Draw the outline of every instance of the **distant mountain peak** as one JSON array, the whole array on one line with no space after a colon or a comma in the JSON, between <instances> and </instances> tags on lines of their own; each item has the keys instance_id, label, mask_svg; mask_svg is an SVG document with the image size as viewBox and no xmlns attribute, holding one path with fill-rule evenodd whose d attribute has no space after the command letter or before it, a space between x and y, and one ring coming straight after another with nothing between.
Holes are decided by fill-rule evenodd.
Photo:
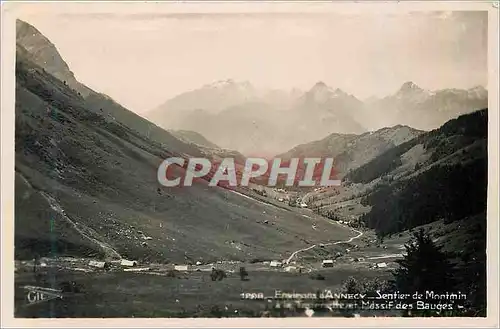
<instances>
[{"instance_id":1,"label":"distant mountain peak","mask_svg":"<svg viewBox=\"0 0 500 329\"><path fill-rule=\"evenodd\" d=\"M313 86L316 87L323 88L328 87L325 82L321 81L319 81Z\"/></svg>"},{"instance_id":2,"label":"distant mountain peak","mask_svg":"<svg viewBox=\"0 0 500 329\"><path fill-rule=\"evenodd\" d=\"M420 91L424 89L422 89L417 85L413 82L412 81L408 81L404 83L403 84L400 89L400 92L414 91L416 90Z\"/></svg>"},{"instance_id":3,"label":"distant mountain peak","mask_svg":"<svg viewBox=\"0 0 500 329\"><path fill-rule=\"evenodd\" d=\"M336 88L333 92L333 97L349 96L348 94L339 88Z\"/></svg>"},{"instance_id":4,"label":"distant mountain peak","mask_svg":"<svg viewBox=\"0 0 500 329\"><path fill-rule=\"evenodd\" d=\"M329 99L332 98L334 92L332 88L331 88L323 82L319 80L307 93L307 98L309 99L313 98L314 102L322 103L325 102Z\"/></svg>"},{"instance_id":5,"label":"distant mountain peak","mask_svg":"<svg viewBox=\"0 0 500 329\"><path fill-rule=\"evenodd\" d=\"M488 95L488 92L486 88L480 85L477 85L467 90L469 97L476 98L483 98L487 99Z\"/></svg>"},{"instance_id":6,"label":"distant mountain peak","mask_svg":"<svg viewBox=\"0 0 500 329\"><path fill-rule=\"evenodd\" d=\"M339 88L334 89L332 88L322 81L319 81L311 88L309 92L316 93L326 93L333 97L346 96L350 96L345 92Z\"/></svg>"},{"instance_id":7,"label":"distant mountain peak","mask_svg":"<svg viewBox=\"0 0 500 329\"><path fill-rule=\"evenodd\" d=\"M484 92L482 91L487 91L487 90L484 86L480 85L477 85L469 89L471 91L479 91Z\"/></svg>"},{"instance_id":8,"label":"distant mountain peak","mask_svg":"<svg viewBox=\"0 0 500 329\"><path fill-rule=\"evenodd\" d=\"M311 93L324 92L333 93L333 89L328 86L327 84L322 81L318 81L320 82L315 83L311 89L308 91Z\"/></svg>"},{"instance_id":9,"label":"distant mountain peak","mask_svg":"<svg viewBox=\"0 0 500 329\"><path fill-rule=\"evenodd\" d=\"M327 84L322 81L318 81L318 82L314 84L312 88L310 90L311 92L322 91L326 90L330 92L333 92L333 89L328 86Z\"/></svg>"},{"instance_id":10,"label":"distant mountain peak","mask_svg":"<svg viewBox=\"0 0 500 329\"><path fill-rule=\"evenodd\" d=\"M251 89L253 88L250 82L246 81L239 82L234 80L235 79L226 79L224 80L219 80L214 82L210 84L205 85L205 87L212 88L227 88L238 87L247 89Z\"/></svg>"}]
</instances>

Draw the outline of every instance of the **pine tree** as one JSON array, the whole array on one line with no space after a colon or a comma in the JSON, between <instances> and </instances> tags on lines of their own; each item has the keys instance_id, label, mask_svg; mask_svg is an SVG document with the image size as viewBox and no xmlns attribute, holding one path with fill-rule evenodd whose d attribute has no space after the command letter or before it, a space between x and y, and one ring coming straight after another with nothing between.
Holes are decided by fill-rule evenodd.
<instances>
[{"instance_id":1,"label":"pine tree","mask_svg":"<svg viewBox=\"0 0 500 329\"><path fill-rule=\"evenodd\" d=\"M239 272L241 281L244 281L249 280L247 278L249 274L248 273L245 268L246 267L240 267L240 268Z\"/></svg>"},{"instance_id":2,"label":"pine tree","mask_svg":"<svg viewBox=\"0 0 500 329\"><path fill-rule=\"evenodd\" d=\"M434 242L429 234L422 229L413 233L413 237L405 247L407 253L403 259L396 261L400 266L394 273L394 284L397 290L403 293L407 293L411 295L417 292L425 295L425 291L434 291L435 294L450 292L454 292L455 282L454 277L455 269L448 260L448 255L442 251ZM434 311L421 313L413 311L412 315L418 315L422 316L429 315L437 315Z\"/></svg>"},{"instance_id":3,"label":"pine tree","mask_svg":"<svg viewBox=\"0 0 500 329\"><path fill-rule=\"evenodd\" d=\"M354 277L350 276L344 283L342 288L342 292L348 294L353 294L365 292L363 290L362 284L357 280ZM340 314L345 317L352 317L354 313L355 313L359 312L355 309L353 308L345 308L340 309ZM339 300L339 302L345 305L350 304L356 303L356 300L347 299L345 300Z\"/></svg>"},{"instance_id":4,"label":"pine tree","mask_svg":"<svg viewBox=\"0 0 500 329\"><path fill-rule=\"evenodd\" d=\"M352 294L361 293L362 291L362 289L360 283L352 276L348 278L344 284L343 291L348 294Z\"/></svg>"}]
</instances>

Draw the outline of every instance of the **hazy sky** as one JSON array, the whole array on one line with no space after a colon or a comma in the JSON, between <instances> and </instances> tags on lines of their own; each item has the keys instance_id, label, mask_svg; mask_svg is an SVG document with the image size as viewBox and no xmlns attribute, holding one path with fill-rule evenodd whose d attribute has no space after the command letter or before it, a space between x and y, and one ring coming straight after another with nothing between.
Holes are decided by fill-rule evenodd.
<instances>
[{"instance_id":1,"label":"hazy sky","mask_svg":"<svg viewBox=\"0 0 500 329\"><path fill-rule=\"evenodd\" d=\"M468 88L479 84L487 86L487 12L435 12L396 15L365 14L361 15L319 14L197 14L79 15L31 15L21 18L33 25L54 43L79 80L95 90L106 93L133 111L142 112L152 109L175 95L214 81L228 78L250 81L254 86L288 89L295 87L305 90L320 80L335 88L340 88L362 99L374 95L382 96L395 92L403 82L410 80L427 89L452 88Z\"/></svg>"}]
</instances>

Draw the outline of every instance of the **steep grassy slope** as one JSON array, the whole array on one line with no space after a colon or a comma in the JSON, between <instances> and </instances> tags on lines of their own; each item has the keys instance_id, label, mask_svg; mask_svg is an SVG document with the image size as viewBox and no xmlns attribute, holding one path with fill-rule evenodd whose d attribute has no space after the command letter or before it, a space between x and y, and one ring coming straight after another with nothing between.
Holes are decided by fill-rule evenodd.
<instances>
[{"instance_id":1,"label":"steep grassy slope","mask_svg":"<svg viewBox=\"0 0 500 329\"><path fill-rule=\"evenodd\" d=\"M351 236L349 230L321 220L316 229L311 228L312 220L298 214L255 201L221 188L207 186L206 180L187 188L164 188L157 183L157 167L165 157L178 154L190 155L203 154L197 147L179 141L166 132L149 138L135 129L102 113L89 110L89 99L83 97L23 55L23 49L19 46L16 67L16 199L15 231L16 239L16 258L32 257L34 253L58 255L93 255L109 257L127 257L149 260L182 262L186 261L226 259L280 258L299 248L309 245L309 241L328 241Z\"/></svg>"},{"instance_id":2,"label":"steep grassy slope","mask_svg":"<svg viewBox=\"0 0 500 329\"><path fill-rule=\"evenodd\" d=\"M208 140L202 135L194 131L186 130L170 130L169 132L179 139L202 146L210 148L220 148L215 144L213 143Z\"/></svg>"}]
</instances>

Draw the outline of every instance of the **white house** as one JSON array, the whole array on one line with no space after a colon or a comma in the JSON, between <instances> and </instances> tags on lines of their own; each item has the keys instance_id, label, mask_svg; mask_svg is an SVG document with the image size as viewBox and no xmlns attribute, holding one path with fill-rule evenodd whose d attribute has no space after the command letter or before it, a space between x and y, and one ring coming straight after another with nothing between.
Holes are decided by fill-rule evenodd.
<instances>
[{"instance_id":1,"label":"white house","mask_svg":"<svg viewBox=\"0 0 500 329\"><path fill-rule=\"evenodd\" d=\"M124 259L122 259L120 263L120 265L125 266L133 267L137 266L137 261L133 261Z\"/></svg>"},{"instance_id":2,"label":"white house","mask_svg":"<svg viewBox=\"0 0 500 329\"><path fill-rule=\"evenodd\" d=\"M102 261L98 261L92 260L89 262L89 266L102 269L106 269L109 268L109 263Z\"/></svg>"},{"instance_id":3,"label":"white house","mask_svg":"<svg viewBox=\"0 0 500 329\"><path fill-rule=\"evenodd\" d=\"M282 265L283 264L279 261L271 261L270 264L271 267L281 267Z\"/></svg>"},{"instance_id":4,"label":"white house","mask_svg":"<svg viewBox=\"0 0 500 329\"><path fill-rule=\"evenodd\" d=\"M326 260L323 260L322 265L324 267L333 267L334 263L334 261L330 259Z\"/></svg>"},{"instance_id":5,"label":"white house","mask_svg":"<svg viewBox=\"0 0 500 329\"><path fill-rule=\"evenodd\" d=\"M387 267L387 263L378 263L376 264L377 268L383 268Z\"/></svg>"},{"instance_id":6,"label":"white house","mask_svg":"<svg viewBox=\"0 0 500 329\"><path fill-rule=\"evenodd\" d=\"M189 270L189 266L187 265L174 265L174 270L181 271L187 271Z\"/></svg>"},{"instance_id":7,"label":"white house","mask_svg":"<svg viewBox=\"0 0 500 329\"><path fill-rule=\"evenodd\" d=\"M295 272L297 271L297 267L295 266L288 266L284 268L285 272Z\"/></svg>"}]
</instances>

